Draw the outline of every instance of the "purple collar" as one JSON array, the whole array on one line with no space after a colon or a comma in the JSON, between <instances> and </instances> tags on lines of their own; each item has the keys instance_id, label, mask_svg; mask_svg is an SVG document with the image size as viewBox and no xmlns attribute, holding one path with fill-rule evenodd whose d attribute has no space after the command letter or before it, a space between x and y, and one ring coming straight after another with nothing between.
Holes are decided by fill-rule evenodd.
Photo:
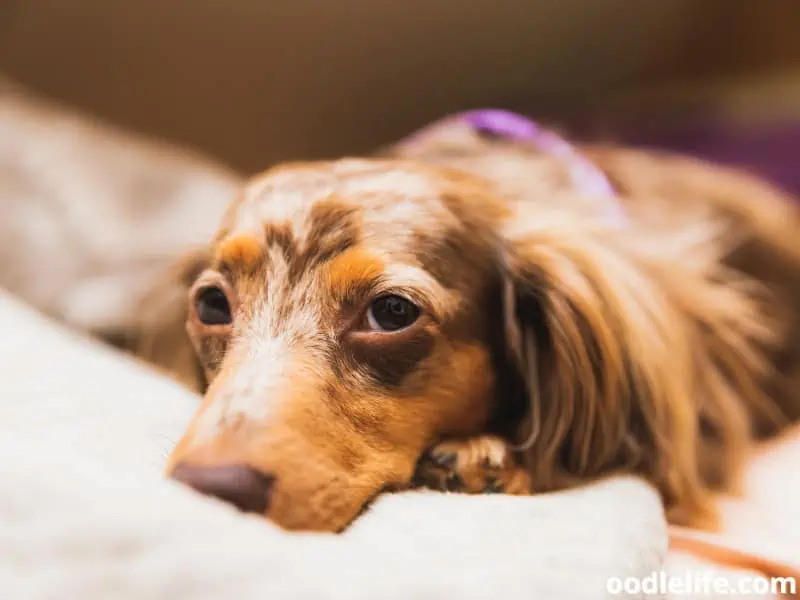
<instances>
[{"instance_id":1,"label":"purple collar","mask_svg":"<svg viewBox=\"0 0 800 600\"><path fill-rule=\"evenodd\" d=\"M624 211L619 203L615 189L603 171L579 152L574 146L555 133L540 126L530 119L509 111L494 109L483 109L464 112L444 119L411 136L410 141L446 123L464 123L480 134L527 144L539 151L557 158L564 164L576 189L588 195L596 196L609 205L609 211L613 220L624 220Z\"/></svg>"},{"instance_id":2,"label":"purple collar","mask_svg":"<svg viewBox=\"0 0 800 600\"><path fill-rule=\"evenodd\" d=\"M477 132L529 144L541 152L555 157L561 160L569 170L570 176L576 188L589 194L601 196L616 196L614 188L604 173L563 138L553 132L543 128L531 120L509 111L486 109L462 113L458 118L472 126Z\"/></svg>"}]
</instances>

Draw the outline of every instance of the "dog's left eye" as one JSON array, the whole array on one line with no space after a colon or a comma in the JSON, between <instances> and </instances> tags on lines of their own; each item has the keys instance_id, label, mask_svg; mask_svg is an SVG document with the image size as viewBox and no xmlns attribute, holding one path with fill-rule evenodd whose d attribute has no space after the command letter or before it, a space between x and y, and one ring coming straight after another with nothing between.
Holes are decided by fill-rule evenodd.
<instances>
[{"instance_id":1,"label":"dog's left eye","mask_svg":"<svg viewBox=\"0 0 800 600\"><path fill-rule=\"evenodd\" d=\"M199 291L196 301L197 312L199 320L206 325L225 325L230 324L232 319L230 305L224 292L219 287L211 286L203 289Z\"/></svg>"},{"instance_id":2,"label":"dog's left eye","mask_svg":"<svg viewBox=\"0 0 800 600\"><path fill-rule=\"evenodd\" d=\"M381 296L372 302L367 314L367 320L370 328L376 331L395 331L409 327L417 320L420 314L420 309L412 302L402 297L394 295Z\"/></svg>"}]
</instances>

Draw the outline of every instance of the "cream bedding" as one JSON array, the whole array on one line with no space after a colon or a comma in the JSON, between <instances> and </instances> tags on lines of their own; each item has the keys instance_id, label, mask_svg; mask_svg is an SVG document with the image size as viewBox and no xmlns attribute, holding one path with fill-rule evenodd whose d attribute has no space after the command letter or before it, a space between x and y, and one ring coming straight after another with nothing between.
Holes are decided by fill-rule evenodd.
<instances>
[{"instance_id":1,"label":"cream bedding","mask_svg":"<svg viewBox=\"0 0 800 600\"><path fill-rule=\"evenodd\" d=\"M196 397L129 359L64 331L9 297L0 295L0 574L0 597L4 600L85 600L336 599L457 599L604 598L608 577L645 576L661 565L666 549L666 530L658 497L648 486L634 479L612 479L582 490L528 498L497 496L473 497L427 493L394 494L383 498L344 535L293 535L186 490L162 478L163 459L192 412Z\"/></svg>"}]
</instances>

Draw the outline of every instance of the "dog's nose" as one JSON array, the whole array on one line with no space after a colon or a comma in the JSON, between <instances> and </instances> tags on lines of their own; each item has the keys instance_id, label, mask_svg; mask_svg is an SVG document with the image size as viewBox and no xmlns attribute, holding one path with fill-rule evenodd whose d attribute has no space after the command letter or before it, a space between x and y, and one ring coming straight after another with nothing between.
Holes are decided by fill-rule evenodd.
<instances>
[{"instance_id":1,"label":"dog's nose","mask_svg":"<svg viewBox=\"0 0 800 600\"><path fill-rule=\"evenodd\" d=\"M232 504L242 511L265 514L269 505L269 498L275 479L272 475L262 473L244 464L237 464L214 466L203 466L180 463L173 470L171 474L172 478L191 487L201 493L223 500Z\"/></svg>"}]
</instances>

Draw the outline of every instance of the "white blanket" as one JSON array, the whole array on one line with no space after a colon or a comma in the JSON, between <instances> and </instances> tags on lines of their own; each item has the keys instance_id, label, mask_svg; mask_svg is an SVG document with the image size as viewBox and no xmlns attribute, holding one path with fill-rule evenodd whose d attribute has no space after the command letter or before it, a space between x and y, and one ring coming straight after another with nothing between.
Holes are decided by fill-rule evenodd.
<instances>
[{"instance_id":1,"label":"white blanket","mask_svg":"<svg viewBox=\"0 0 800 600\"><path fill-rule=\"evenodd\" d=\"M609 480L582 490L527 498L498 496L475 497L408 492L384 497L344 535L288 534L259 519L242 515L222 504L195 494L163 478L164 459L189 417L198 398L127 358L59 329L9 297L0 294L0 600L58 600L365 599L467 599L604 598L608 577L643 576L660 567L666 551L666 529L658 497L646 484L633 479Z\"/></svg>"}]
</instances>

